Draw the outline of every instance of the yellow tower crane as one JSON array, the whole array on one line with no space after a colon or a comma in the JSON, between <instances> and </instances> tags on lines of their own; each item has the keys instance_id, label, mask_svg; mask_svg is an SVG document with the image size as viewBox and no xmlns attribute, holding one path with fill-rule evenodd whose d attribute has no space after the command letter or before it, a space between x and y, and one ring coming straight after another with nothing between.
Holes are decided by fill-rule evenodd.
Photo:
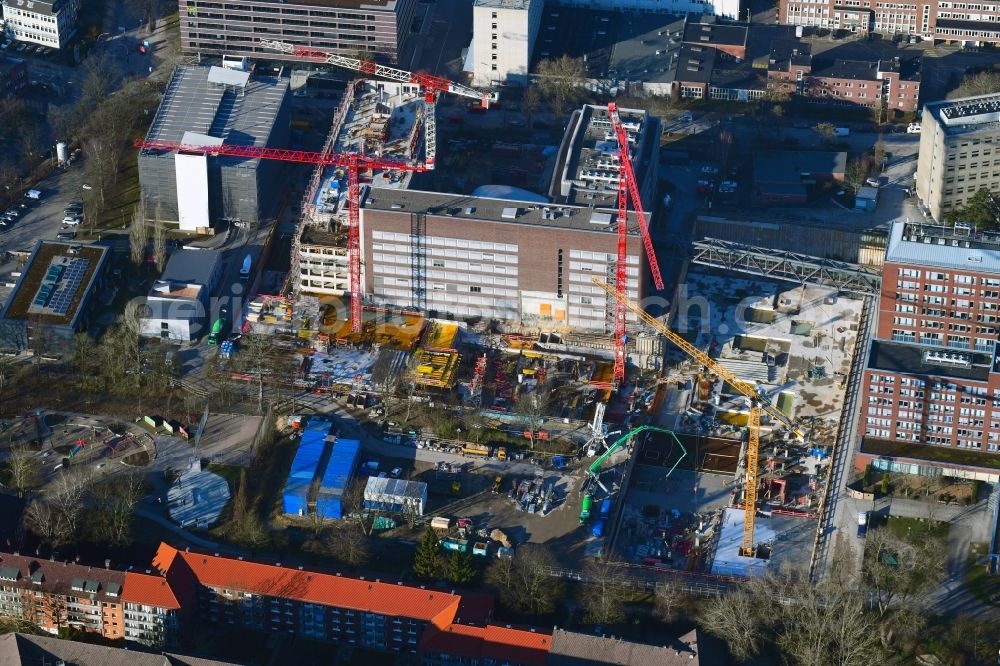
<instances>
[{"instance_id":1,"label":"yellow tower crane","mask_svg":"<svg viewBox=\"0 0 1000 666\"><path fill-rule=\"evenodd\" d=\"M604 281L595 277L591 281L606 292L608 296L617 300L649 326L658 332L707 369L718 375L733 388L749 399L751 407L748 422L748 440L744 492L745 517L743 542L740 554L751 558L754 554L754 528L756 511L761 411L766 412L777 421L785 425L795 437L804 440L805 436L792 420L760 396L754 386L743 380L663 324Z\"/></svg>"}]
</instances>

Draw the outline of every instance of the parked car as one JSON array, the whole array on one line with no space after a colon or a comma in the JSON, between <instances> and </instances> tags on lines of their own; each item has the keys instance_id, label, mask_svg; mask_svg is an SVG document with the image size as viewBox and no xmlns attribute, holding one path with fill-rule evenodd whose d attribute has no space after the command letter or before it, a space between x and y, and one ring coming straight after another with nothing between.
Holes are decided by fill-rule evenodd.
<instances>
[{"instance_id":1,"label":"parked car","mask_svg":"<svg viewBox=\"0 0 1000 666\"><path fill-rule=\"evenodd\" d=\"M921 132L921 125L918 123L911 123L907 126L906 133L911 134L917 134Z\"/></svg>"},{"instance_id":2,"label":"parked car","mask_svg":"<svg viewBox=\"0 0 1000 666\"><path fill-rule=\"evenodd\" d=\"M701 173L709 175L714 175L719 173L718 168L711 166L702 166Z\"/></svg>"},{"instance_id":3,"label":"parked car","mask_svg":"<svg viewBox=\"0 0 1000 666\"><path fill-rule=\"evenodd\" d=\"M56 238L59 240L72 240L76 238L77 234L75 231L62 231L56 234Z\"/></svg>"},{"instance_id":4,"label":"parked car","mask_svg":"<svg viewBox=\"0 0 1000 666\"><path fill-rule=\"evenodd\" d=\"M62 223L68 226L77 226L81 223L81 219L77 217L68 216L63 218Z\"/></svg>"}]
</instances>

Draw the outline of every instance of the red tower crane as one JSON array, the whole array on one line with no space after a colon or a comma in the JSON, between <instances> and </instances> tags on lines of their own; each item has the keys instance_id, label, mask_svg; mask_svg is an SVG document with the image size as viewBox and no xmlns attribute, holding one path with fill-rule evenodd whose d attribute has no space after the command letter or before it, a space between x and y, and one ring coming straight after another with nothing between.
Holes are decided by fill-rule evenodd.
<instances>
[{"instance_id":1,"label":"red tower crane","mask_svg":"<svg viewBox=\"0 0 1000 666\"><path fill-rule=\"evenodd\" d=\"M384 65L374 62L345 56L314 48L304 47L281 41L262 39L260 43L262 47L286 53L299 59L327 64L352 70L368 76L379 77L403 83L411 83L422 87L427 108L424 116L425 132L425 160L428 167L433 169L436 155L436 124L434 112L434 106L440 93L450 93L479 100L484 108L488 108L490 102L497 99L497 92L478 90L452 81L446 78L422 73L416 73Z\"/></svg>"},{"instance_id":2,"label":"red tower crane","mask_svg":"<svg viewBox=\"0 0 1000 666\"><path fill-rule=\"evenodd\" d=\"M662 290L664 285L649 232L629 152L629 143L628 134L621 121L617 105L612 101L608 106L608 114L619 145L617 241L616 273L615 288L622 298L616 299L614 315L614 362L613 381L617 384L624 380L625 374L626 340L626 308L623 299L627 298L627 256L628 204L630 199L637 216L641 236L655 285L658 290Z\"/></svg>"},{"instance_id":3,"label":"red tower crane","mask_svg":"<svg viewBox=\"0 0 1000 666\"><path fill-rule=\"evenodd\" d=\"M412 164L401 160L387 159L351 153L346 154L317 152L228 144L206 146L188 145L157 140L145 141L140 139L135 142L135 147L148 151L184 152L212 156L225 156L275 160L311 164L343 166L347 168L349 187L348 193L349 211L348 246L350 301L350 324L353 333L361 333L361 294L359 221L360 215L359 188L359 170L364 169L390 169L414 172L428 171L430 167L423 163Z\"/></svg>"}]
</instances>

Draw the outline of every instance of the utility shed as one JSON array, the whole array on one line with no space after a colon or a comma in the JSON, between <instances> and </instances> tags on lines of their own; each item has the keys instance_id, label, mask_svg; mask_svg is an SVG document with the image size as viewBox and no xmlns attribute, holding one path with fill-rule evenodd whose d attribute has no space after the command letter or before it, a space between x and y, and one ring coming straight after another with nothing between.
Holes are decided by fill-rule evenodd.
<instances>
[{"instance_id":1,"label":"utility shed","mask_svg":"<svg viewBox=\"0 0 1000 666\"><path fill-rule=\"evenodd\" d=\"M427 483L399 479L380 477L370 477L367 482L364 493L364 502L365 508L388 513L401 513L411 515L423 515L427 500Z\"/></svg>"},{"instance_id":2,"label":"utility shed","mask_svg":"<svg viewBox=\"0 0 1000 666\"><path fill-rule=\"evenodd\" d=\"M318 473L318 468L331 427L328 422L319 421L315 423L310 423L304 431L290 469L283 495L283 510L285 514L303 516L307 515L309 492Z\"/></svg>"},{"instance_id":3,"label":"utility shed","mask_svg":"<svg viewBox=\"0 0 1000 666\"><path fill-rule=\"evenodd\" d=\"M321 482L317 497L316 512L321 518L341 519L343 515L342 496L356 468L361 446L360 441L348 439L337 439L334 445Z\"/></svg>"},{"instance_id":4,"label":"utility shed","mask_svg":"<svg viewBox=\"0 0 1000 666\"><path fill-rule=\"evenodd\" d=\"M855 200L855 209L859 210L872 211L876 210L879 191L877 187L865 186L858 189Z\"/></svg>"}]
</instances>

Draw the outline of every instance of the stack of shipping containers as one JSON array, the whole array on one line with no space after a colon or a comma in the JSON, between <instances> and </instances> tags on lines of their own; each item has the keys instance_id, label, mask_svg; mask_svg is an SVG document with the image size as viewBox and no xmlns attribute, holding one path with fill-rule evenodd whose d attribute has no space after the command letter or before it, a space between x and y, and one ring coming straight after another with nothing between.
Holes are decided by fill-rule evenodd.
<instances>
[{"instance_id":1,"label":"stack of shipping containers","mask_svg":"<svg viewBox=\"0 0 1000 666\"><path fill-rule=\"evenodd\" d=\"M318 471L318 467L323 453L326 439L331 427L329 423L321 422L312 423L303 431L298 450L293 460L283 495L283 510L285 514L301 516L307 515L308 497L312 485Z\"/></svg>"},{"instance_id":2,"label":"stack of shipping containers","mask_svg":"<svg viewBox=\"0 0 1000 666\"><path fill-rule=\"evenodd\" d=\"M324 518L341 519L343 514L342 499L343 494L356 467L361 447L359 440L337 439L335 443L319 488L316 505L317 514Z\"/></svg>"}]
</instances>

